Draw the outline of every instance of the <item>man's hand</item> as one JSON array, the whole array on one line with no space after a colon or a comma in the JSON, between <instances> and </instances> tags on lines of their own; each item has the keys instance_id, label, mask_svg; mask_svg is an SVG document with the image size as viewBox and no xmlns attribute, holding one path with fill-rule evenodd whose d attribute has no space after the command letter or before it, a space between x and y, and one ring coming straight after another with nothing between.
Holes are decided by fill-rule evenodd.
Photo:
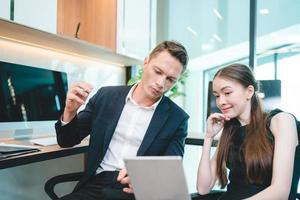
<instances>
[{"instance_id":1,"label":"man's hand","mask_svg":"<svg viewBox=\"0 0 300 200\"><path fill-rule=\"evenodd\" d=\"M72 85L67 94L64 112L63 115L63 121L66 122L70 122L75 116L80 106L84 104L89 94L92 90L92 86L87 83L82 82L80 83L79 83Z\"/></svg>"},{"instance_id":2,"label":"man's hand","mask_svg":"<svg viewBox=\"0 0 300 200\"><path fill-rule=\"evenodd\" d=\"M117 176L117 181L118 181L122 184L128 184L129 187L127 188L123 188L123 191L127 193L133 193L133 189L131 184L130 183L129 177L127 175L127 171L124 167L119 173L118 178Z\"/></svg>"}]
</instances>

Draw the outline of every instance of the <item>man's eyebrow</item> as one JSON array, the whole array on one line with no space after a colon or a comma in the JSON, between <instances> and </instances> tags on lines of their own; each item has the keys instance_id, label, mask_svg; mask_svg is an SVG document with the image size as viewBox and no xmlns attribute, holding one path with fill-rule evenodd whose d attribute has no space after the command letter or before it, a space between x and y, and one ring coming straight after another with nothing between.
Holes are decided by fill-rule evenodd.
<instances>
[{"instance_id":1,"label":"man's eyebrow","mask_svg":"<svg viewBox=\"0 0 300 200\"><path fill-rule=\"evenodd\" d=\"M168 78L172 79L172 81L176 81L180 78L176 78L172 76L168 76Z\"/></svg>"},{"instance_id":2,"label":"man's eyebrow","mask_svg":"<svg viewBox=\"0 0 300 200\"><path fill-rule=\"evenodd\" d=\"M162 70L159 66L155 65L153 65L154 69L157 70L162 71Z\"/></svg>"},{"instance_id":3,"label":"man's eyebrow","mask_svg":"<svg viewBox=\"0 0 300 200\"><path fill-rule=\"evenodd\" d=\"M156 65L152 66L156 69L154 70L157 70L161 72L165 72L158 66ZM174 79L175 82L177 79L180 79L173 76L167 76L168 78L173 79Z\"/></svg>"}]
</instances>

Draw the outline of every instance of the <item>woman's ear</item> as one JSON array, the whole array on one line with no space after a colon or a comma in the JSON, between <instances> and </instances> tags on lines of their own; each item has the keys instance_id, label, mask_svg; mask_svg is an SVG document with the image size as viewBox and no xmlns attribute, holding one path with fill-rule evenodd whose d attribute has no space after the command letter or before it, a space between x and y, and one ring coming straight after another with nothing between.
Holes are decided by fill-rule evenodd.
<instances>
[{"instance_id":1,"label":"woman's ear","mask_svg":"<svg viewBox=\"0 0 300 200\"><path fill-rule=\"evenodd\" d=\"M251 85L249 85L247 89L247 100L250 100L254 94L255 90L253 86Z\"/></svg>"}]
</instances>

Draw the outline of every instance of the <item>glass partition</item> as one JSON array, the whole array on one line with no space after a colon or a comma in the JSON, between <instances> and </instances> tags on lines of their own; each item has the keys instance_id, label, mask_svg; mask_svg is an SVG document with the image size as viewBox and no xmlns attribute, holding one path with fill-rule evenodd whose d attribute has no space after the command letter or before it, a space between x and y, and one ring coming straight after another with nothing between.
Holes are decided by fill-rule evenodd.
<instances>
[{"instance_id":1,"label":"glass partition","mask_svg":"<svg viewBox=\"0 0 300 200\"><path fill-rule=\"evenodd\" d=\"M220 1L216 0L206 1L192 0L188 1L174 0L166 0L164 1L157 1L157 38L158 42L167 39L171 39L178 40L186 46L190 59L188 69L191 71L186 84L185 91L186 95L179 104L187 111L190 116L189 125L189 137L202 137L203 127L206 118L204 113L207 96L206 95L209 78L213 72L208 72L207 69L215 68L213 70L223 65L233 61L247 58L249 55L249 11L250 5L249 1L229 0ZM210 75L204 74L206 70Z\"/></svg>"}]
</instances>

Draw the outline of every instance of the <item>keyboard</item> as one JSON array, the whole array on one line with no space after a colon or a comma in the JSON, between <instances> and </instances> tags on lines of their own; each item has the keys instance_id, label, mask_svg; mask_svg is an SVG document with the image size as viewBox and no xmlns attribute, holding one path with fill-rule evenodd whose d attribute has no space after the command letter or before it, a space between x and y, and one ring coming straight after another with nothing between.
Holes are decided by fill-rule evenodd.
<instances>
[{"instance_id":1,"label":"keyboard","mask_svg":"<svg viewBox=\"0 0 300 200\"><path fill-rule=\"evenodd\" d=\"M41 138L31 139L30 142L37 145L45 146L56 145L57 143L57 141L56 136L52 136L54 137L45 137Z\"/></svg>"}]
</instances>

